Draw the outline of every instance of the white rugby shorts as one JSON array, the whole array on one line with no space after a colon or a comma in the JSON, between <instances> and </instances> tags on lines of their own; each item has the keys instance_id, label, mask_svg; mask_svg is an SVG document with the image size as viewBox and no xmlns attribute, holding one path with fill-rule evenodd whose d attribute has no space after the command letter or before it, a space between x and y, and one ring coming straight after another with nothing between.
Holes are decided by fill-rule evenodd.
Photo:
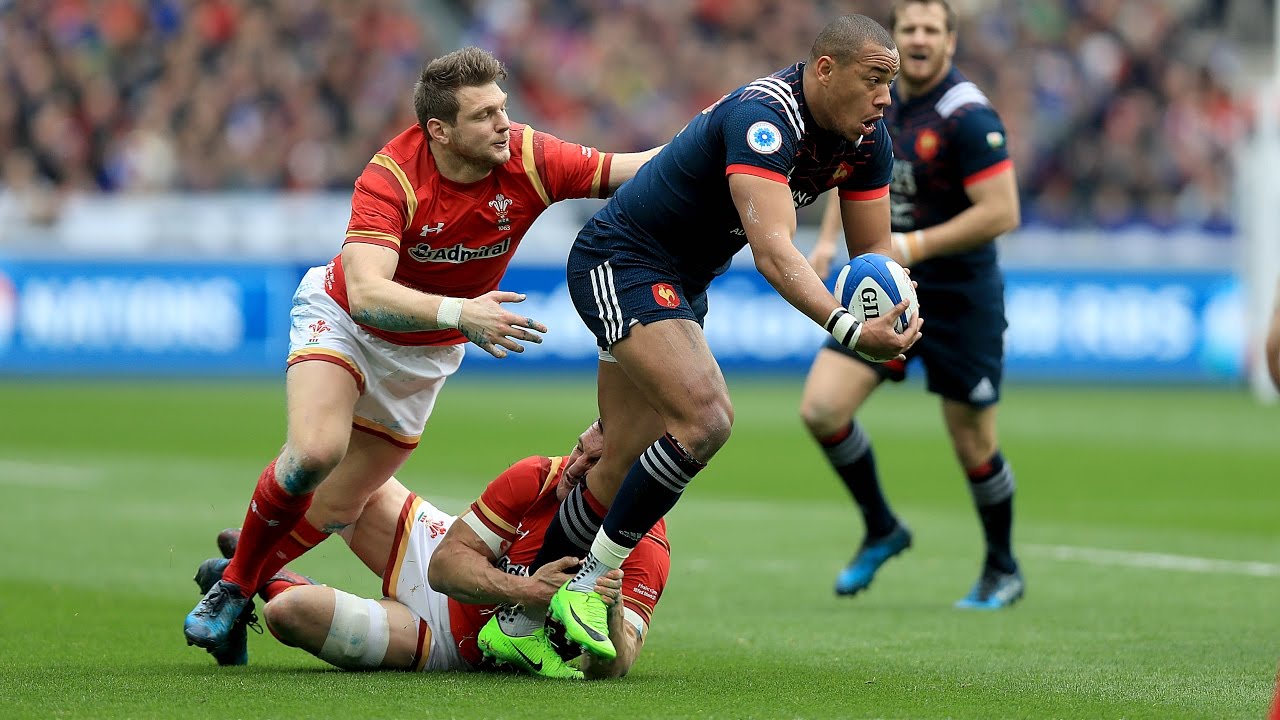
<instances>
[{"instance_id":1,"label":"white rugby shorts","mask_svg":"<svg viewBox=\"0 0 1280 720\"><path fill-rule=\"evenodd\" d=\"M303 278L293 298L288 365L311 360L327 361L343 367L355 378L361 394L355 406L353 423L356 428L383 438L398 446L411 449L417 446L440 390L447 378L457 370L465 353L464 345L434 346L402 346L391 343L364 330L325 291L325 266L310 268Z\"/></svg>"},{"instance_id":2,"label":"white rugby shorts","mask_svg":"<svg viewBox=\"0 0 1280 720\"><path fill-rule=\"evenodd\" d=\"M430 588L427 576L432 554L439 545L455 518L415 495L410 494L400 515L400 524L394 537L390 559L383 581L383 591L386 596L407 606L419 621L419 643L415 668L422 671L450 671L471 669L461 656L450 625L448 597Z\"/></svg>"}]
</instances>

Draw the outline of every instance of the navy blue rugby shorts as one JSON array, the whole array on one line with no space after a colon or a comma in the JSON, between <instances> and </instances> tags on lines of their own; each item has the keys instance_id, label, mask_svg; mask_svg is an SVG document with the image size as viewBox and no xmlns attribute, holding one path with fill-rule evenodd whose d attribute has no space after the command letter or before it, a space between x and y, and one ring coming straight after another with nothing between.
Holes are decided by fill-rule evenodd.
<instances>
[{"instance_id":1,"label":"navy blue rugby shorts","mask_svg":"<svg viewBox=\"0 0 1280 720\"><path fill-rule=\"evenodd\" d=\"M1003 280L997 275L957 284L939 285L920 281L918 293L922 315L925 319L922 338L907 352L907 363L896 361L880 364L868 362L830 338L823 346L871 366L883 379L900 382L906 378L908 367L918 358L926 372L926 388L931 393L978 408L991 406L999 402L1003 370L1004 332L1007 326L1004 307Z\"/></svg>"},{"instance_id":2,"label":"navy blue rugby shorts","mask_svg":"<svg viewBox=\"0 0 1280 720\"><path fill-rule=\"evenodd\" d=\"M571 299L579 315L595 337L599 347L606 351L615 343L628 335L632 326L670 319L688 319L702 325L708 306L705 282L692 286L670 267L671 263L659 253L648 251L636 241L618 235L618 231L600 225L592 221L580 232L568 256L567 283Z\"/></svg>"}]
</instances>

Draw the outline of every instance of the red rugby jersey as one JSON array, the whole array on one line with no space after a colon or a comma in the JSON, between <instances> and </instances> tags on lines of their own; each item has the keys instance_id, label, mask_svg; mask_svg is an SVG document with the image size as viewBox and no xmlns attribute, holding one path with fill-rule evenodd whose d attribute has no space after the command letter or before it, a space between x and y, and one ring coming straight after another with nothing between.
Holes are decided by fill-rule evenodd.
<instances>
[{"instance_id":1,"label":"red rugby jersey","mask_svg":"<svg viewBox=\"0 0 1280 720\"><path fill-rule=\"evenodd\" d=\"M400 258L393 280L411 288L437 295L474 298L497 288L514 251L536 218L553 202L570 198L606 197L612 154L561 140L522 124L512 123L510 133L511 158L482 180L467 184L454 182L439 174L426 134L416 125L402 132L375 155L355 183L351 216L344 243L370 243L398 250ZM398 345L452 345L467 341L457 329L399 333L365 326L369 332ZM345 310L350 312L340 254L329 265L326 281L327 292Z\"/></svg>"},{"instance_id":2,"label":"red rugby jersey","mask_svg":"<svg viewBox=\"0 0 1280 720\"><path fill-rule=\"evenodd\" d=\"M555 494L555 487L565 466L565 458L530 457L516 463L492 481L470 509L487 527L504 540L498 566L510 574L527 575L529 565L536 557L546 530L558 510L560 503ZM665 533L665 520L660 520L622 564L624 578L622 591L624 605L639 614L648 623L665 587L670 565L670 549ZM449 598L449 611L451 628L463 659L473 666L481 664L482 656L476 642L478 633L491 616L494 606L461 603Z\"/></svg>"}]
</instances>

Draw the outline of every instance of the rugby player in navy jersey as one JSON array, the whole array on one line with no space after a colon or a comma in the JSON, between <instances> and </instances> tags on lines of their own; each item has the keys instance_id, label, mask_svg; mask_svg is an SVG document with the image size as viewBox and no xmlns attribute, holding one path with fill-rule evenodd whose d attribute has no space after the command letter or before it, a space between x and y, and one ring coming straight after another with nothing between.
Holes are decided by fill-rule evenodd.
<instances>
[{"instance_id":1,"label":"rugby player in navy jersey","mask_svg":"<svg viewBox=\"0 0 1280 720\"><path fill-rule=\"evenodd\" d=\"M1015 476L998 447L996 413L1001 384L1005 320L1003 286L994 240L1020 223L1017 187L1001 121L984 94L951 65L956 46L956 15L945 0L898 0L893 6L890 27L903 59L886 120L893 142L895 160L891 189L893 256L910 269L919 286L919 305L929 313L930 333L906 355L923 361L928 391L941 396L943 417L958 461L965 473L986 539L986 553L978 581L956 607L998 609L1016 602L1024 593L1024 582L1010 544ZM903 380L906 363L868 364L839 344L828 342L815 359L806 383L801 408L803 420L859 506L865 523L865 538L850 564L837 576L836 593L850 596L868 587L881 564L911 546L911 533L892 511L882 494L869 436L853 416L884 379ZM829 206L818 243L810 258L817 273L825 275L834 252L837 213Z\"/></svg>"},{"instance_id":2,"label":"rugby player in navy jersey","mask_svg":"<svg viewBox=\"0 0 1280 720\"><path fill-rule=\"evenodd\" d=\"M890 250L889 189L893 155L882 119L900 60L889 32L869 17L856 15L835 19L817 37L808 59L736 89L697 116L590 220L577 236L568 260L568 284L573 303L599 344L598 399L604 430L604 453L585 481L593 496L609 507L604 519L581 499L581 484L564 502L531 569L567 555L586 556L579 574L554 595L550 614L565 626L569 639L601 658L613 658L604 603L592 589L596 577L621 564L645 533L675 505L685 487L729 438L733 417L727 386L702 332L709 283L727 269L734 255L749 243L757 269L787 301L843 344L887 361L902 356L921 333L918 317L902 335L892 329L906 302L886 316L860 325L838 302L794 245L797 206L808 205L827 189L836 188L846 205L849 251ZM521 648L521 642L535 643L545 618L518 613L499 613L480 633L481 648Z\"/></svg>"}]
</instances>

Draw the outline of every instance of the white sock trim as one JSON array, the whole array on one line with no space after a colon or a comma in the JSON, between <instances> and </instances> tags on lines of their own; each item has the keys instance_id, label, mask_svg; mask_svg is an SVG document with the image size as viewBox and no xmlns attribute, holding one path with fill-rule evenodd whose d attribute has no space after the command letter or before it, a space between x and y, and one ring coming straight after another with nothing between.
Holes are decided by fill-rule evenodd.
<instances>
[{"instance_id":1,"label":"white sock trim","mask_svg":"<svg viewBox=\"0 0 1280 720\"><path fill-rule=\"evenodd\" d=\"M597 533L592 545L590 553L597 561L608 569L619 569L633 549L619 545L611 540L602 527Z\"/></svg>"}]
</instances>

